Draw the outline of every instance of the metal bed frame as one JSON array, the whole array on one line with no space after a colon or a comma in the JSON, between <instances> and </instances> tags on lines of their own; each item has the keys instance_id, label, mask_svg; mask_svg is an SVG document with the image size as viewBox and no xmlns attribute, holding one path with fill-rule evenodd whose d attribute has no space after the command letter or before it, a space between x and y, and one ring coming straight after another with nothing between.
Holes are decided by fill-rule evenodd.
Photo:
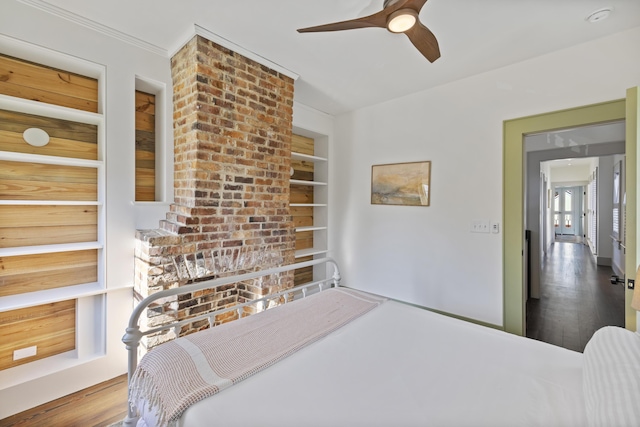
<instances>
[{"instance_id":1,"label":"metal bed frame","mask_svg":"<svg viewBox=\"0 0 640 427\"><path fill-rule=\"evenodd\" d=\"M311 291L317 288L316 293L325 290L325 286L329 285L327 289L340 286L341 278L337 264L332 258L322 258L314 260L237 275L194 283L179 287L163 290L148 296L138 303L131 314L126 332L122 339L128 352L128 383L130 383L133 374L137 366L139 345L143 337L159 332L174 329L177 337L183 325L207 319L211 328L214 326L216 317L226 313L236 311L239 318L243 317L244 307L255 306L264 303L268 306L269 301L277 299L288 303L292 295L304 298ZM334 274L329 278L311 282L253 300L216 310L210 311L200 315L143 330L140 329L139 320L144 310L155 301L165 298L240 282L320 264L332 265ZM129 404L127 417L124 421L124 426L135 426L138 418L136 408Z\"/></svg>"}]
</instances>

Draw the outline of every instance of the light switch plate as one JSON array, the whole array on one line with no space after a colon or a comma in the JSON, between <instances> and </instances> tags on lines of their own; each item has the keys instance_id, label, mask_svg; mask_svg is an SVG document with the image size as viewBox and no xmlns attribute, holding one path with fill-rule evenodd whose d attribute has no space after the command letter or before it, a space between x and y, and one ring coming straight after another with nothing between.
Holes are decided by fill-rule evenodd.
<instances>
[{"instance_id":1,"label":"light switch plate","mask_svg":"<svg viewBox=\"0 0 640 427\"><path fill-rule=\"evenodd\" d=\"M483 220L472 220L471 225L470 231L473 233L489 233L490 231L490 225L489 221Z\"/></svg>"},{"instance_id":2,"label":"light switch plate","mask_svg":"<svg viewBox=\"0 0 640 427\"><path fill-rule=\"evenodd\" d=\"M498 234L500 231L500 223L498 222L491 222L491 233L496 234Z\"/></svg>"}]
</instances>

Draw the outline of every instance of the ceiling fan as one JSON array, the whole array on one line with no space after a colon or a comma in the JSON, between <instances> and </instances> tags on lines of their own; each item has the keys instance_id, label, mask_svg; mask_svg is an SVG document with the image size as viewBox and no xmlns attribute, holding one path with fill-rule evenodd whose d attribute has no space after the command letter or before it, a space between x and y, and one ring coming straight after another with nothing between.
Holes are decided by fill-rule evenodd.
<instances>
[{"instance_id":1,"label":"ceiling fan","mask_svg":"<svg viewBox=\"0 0 640 427\"><path fill-rule=\"evenodd\" d=\"M440 57L439 45L436 38L432 32L419 21L419 12L428 0L384 0L383 10L371 15L350 20L296 30L301 33L312 32L337 31L373 27L387 28L391 33L405 33L414 46L432 63Z\"/></svg>"}]
</instances>

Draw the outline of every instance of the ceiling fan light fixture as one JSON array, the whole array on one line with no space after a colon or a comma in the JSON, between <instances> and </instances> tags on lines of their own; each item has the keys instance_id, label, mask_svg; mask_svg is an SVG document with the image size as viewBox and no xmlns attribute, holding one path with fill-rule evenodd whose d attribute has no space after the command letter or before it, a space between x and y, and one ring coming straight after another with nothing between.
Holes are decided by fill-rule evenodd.
<instances>
[{"instance_id":1,"label":"ceiling fan light fixture","mask_svg":"<svg viewBox=\"0 0 640 427\"><path fill-rule=\"evenodd\" d=\"M390 32L397 33L403 33L413 27L417 21L417 14L414 10L410 9L402 9L390 14L387 23L387 27Z\"/></svg>"},{"instance_id":2,"label":"ceiling fan light fixture","mask_svg":"<svg viewBox=\"0 0 640 427\"><path fill-rule=\"evenodd\" d=\"M587 21L591 23L595 23L604 20L609 17L613 9L612 7L607 7L595 11L588 15L585 19Z\"/></svg>"}]
</instances>

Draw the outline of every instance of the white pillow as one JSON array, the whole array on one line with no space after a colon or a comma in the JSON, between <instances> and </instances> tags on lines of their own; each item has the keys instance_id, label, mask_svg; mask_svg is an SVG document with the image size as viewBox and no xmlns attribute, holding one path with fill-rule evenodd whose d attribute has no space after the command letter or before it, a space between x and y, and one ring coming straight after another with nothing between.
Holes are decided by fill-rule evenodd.
<instances>
[{"instance_id":1,"label":"white pillow","mask_svg":"<svg viewBox=\"0 0 640 427\"><path fill-rule=\"evenodd\" d=\"M583 385L588 422L591 427L618 426L640 426L640 335L619 327L609 327L602 328L596 332L587 344L584 351L584 362Z\"/></svg>"}]
</instances>

